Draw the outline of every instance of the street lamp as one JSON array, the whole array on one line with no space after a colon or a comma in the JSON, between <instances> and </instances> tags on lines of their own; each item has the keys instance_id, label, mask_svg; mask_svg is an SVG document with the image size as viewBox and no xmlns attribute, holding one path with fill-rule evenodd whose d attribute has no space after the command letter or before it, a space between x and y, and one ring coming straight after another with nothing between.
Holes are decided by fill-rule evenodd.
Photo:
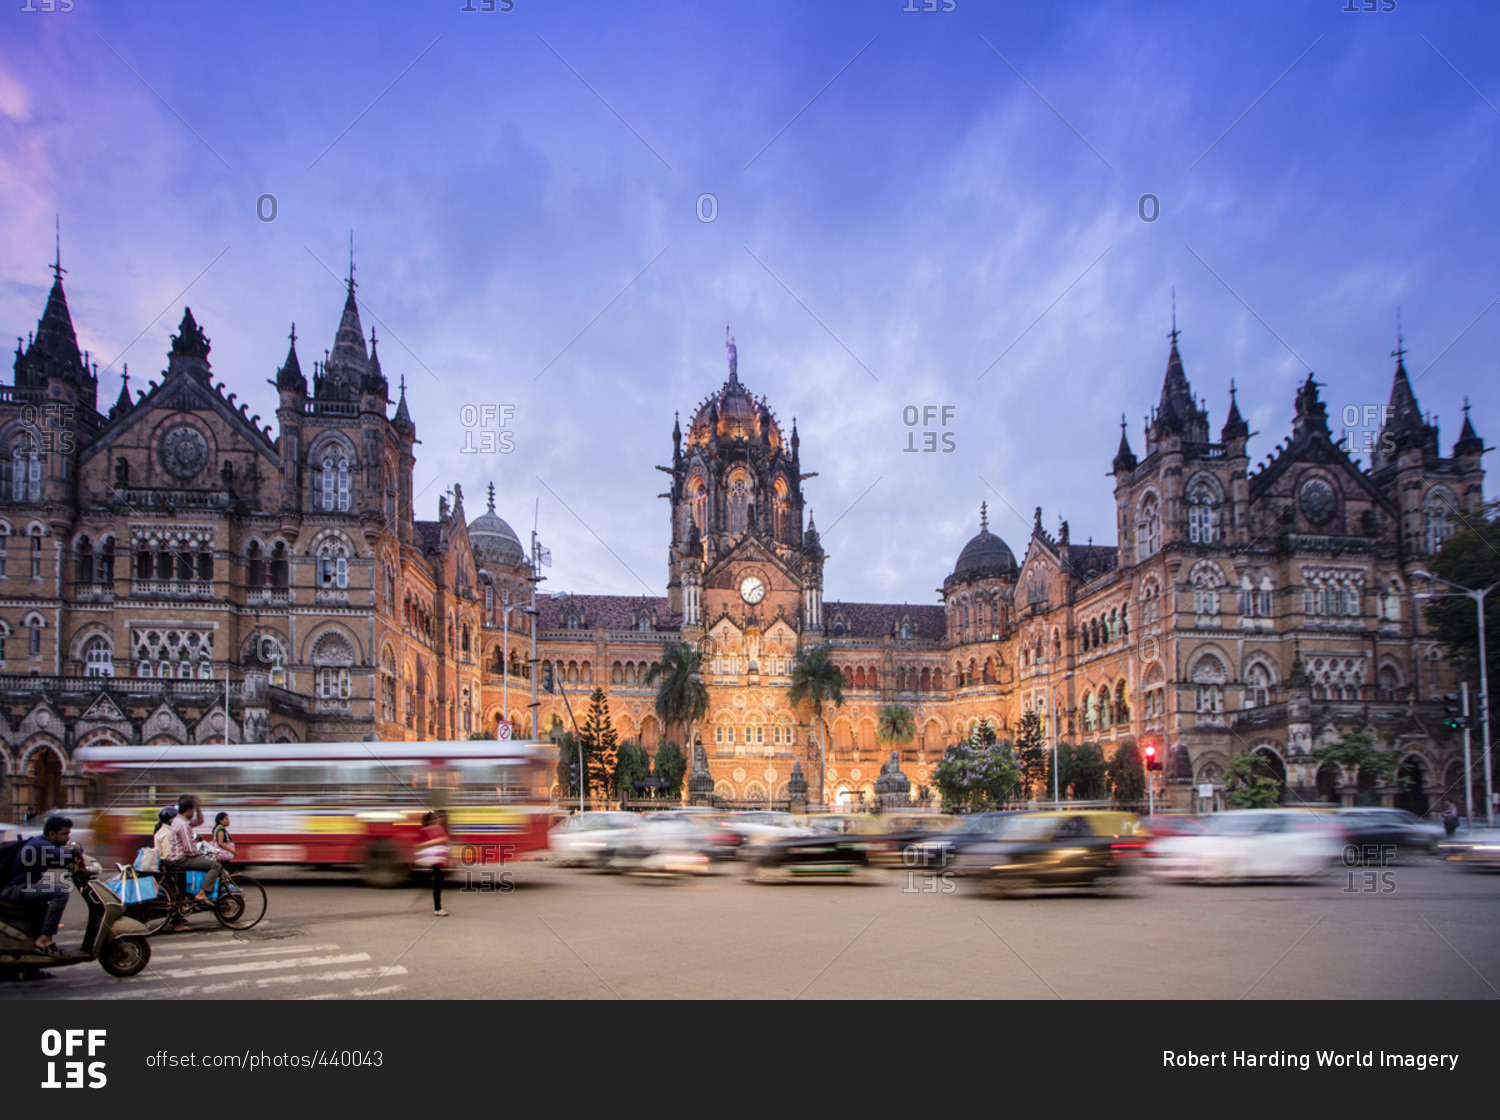
<instances>
[{"instance_id":1,"label":"street lamp","mask_svg":"<svg viewBox=\"0 0 1500 1120\"><path fill-rule=\"evenodd\" d=\"M501 595L503 632L502 645L502 656L500 668L502 679L502 706L501 721L508 721L509 716L508 703L508 618L511 611L525 609L521 603L509 603L509 588L502 588Z\"/></svg>"},{"instance_id":2,"label":"street lamp","mask_svg":"<svg viewBox=\"0 0 1500 1120\"><path fill-rule=\"evenodd\" d=\"M1487 681L1484 598L1500 584L1499 582L1481 590L1476 590L1433 575L1423 570L1415 569L1413 575L1454 588L1453 593L1418 593L1416 598L1457 597L1461 596L1471 598L1476 604L1477 616L1480 681L1480 708L1483 720L1486 809L1487 822L1492 828L1494 823L1490 717ZM1471 818L1470 829L1474 825Z\"/></svg>"}]
</instances>

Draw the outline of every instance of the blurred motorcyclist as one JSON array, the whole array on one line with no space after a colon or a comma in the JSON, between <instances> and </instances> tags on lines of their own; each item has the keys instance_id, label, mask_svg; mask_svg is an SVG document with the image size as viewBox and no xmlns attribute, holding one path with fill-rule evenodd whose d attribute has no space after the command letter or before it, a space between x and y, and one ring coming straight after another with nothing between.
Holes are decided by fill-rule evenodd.
<instances>
[{"instance_id":1,"label":"blurred motorcyclist","mask_svg":"<svg viewBox=\"0 0 1500 1120\"><path fill-rule=\"evenodd\" d=\"M72 823L70 818L54 814L45 821L42 834L26 840L15 851L10 865L0 877L0 899L28 904L37 911L42 931L35 939L37 949L60 955L53 941L67 902L69 891L65 885L47 882L42 876L47 869L65 867L81 854L78 849L69 847Z\"/></svg>"}]
</instances>

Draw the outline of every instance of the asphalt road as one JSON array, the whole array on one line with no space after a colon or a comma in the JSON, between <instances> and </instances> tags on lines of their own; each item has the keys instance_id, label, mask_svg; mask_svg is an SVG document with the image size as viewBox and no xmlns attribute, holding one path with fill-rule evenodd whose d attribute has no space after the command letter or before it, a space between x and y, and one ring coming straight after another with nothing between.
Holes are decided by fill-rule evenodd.
<instances>
[{"instance_id":1,"label":"asphalt road","mask_svg":"<svg viewBox=\"0 0 1500 1120\"><path fill-rule=\"evenodd\" d=\"M1138 881L1122 897L1063 896L997 900L981 896L966 884L899 870L881 872L876 883L751 884L745 865L725 863L703 878L666 880L607 875L530 862L510 868L512 889L463 890L461 873L445 892L446 918L434 918L426 888L373 891L341 877L265 876L271 891L267 917L255 930L234 934L199 916L200 931L156 937L149 971L116 981L91 962L56 971L49 979L0 986L0 999L306 999L921 998L1488 999L1500 997L1500 877L1420 859L1366 879L1358 868L1313 885L1197 886ZM82 906L74 902L65 918L64 945L82 928Z\"/></svg>"}]
</instances>

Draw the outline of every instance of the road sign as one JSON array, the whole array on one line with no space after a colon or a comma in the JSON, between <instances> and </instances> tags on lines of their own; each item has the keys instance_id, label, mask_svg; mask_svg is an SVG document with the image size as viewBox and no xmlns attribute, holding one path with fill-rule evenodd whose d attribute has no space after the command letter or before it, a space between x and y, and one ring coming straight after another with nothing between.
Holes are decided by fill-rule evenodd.
<instances>
[{"instance_id":1,"label":"road sign","mask_svg":"<svg viewBox=\"0 0 1500 1120\"><path fill-rule=\"evenodd\" d=\"M507 721L502 720L498 722L497 731L497 738L500 740L508 740L512 738L513 729L511 723Z\"/></svg>"}]
</instances>

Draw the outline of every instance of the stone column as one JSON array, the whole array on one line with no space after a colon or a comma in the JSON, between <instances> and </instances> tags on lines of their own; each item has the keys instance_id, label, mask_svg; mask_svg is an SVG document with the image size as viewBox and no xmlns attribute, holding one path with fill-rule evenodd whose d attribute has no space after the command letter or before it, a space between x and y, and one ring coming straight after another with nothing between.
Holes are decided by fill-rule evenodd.
<instances>
[{"instance_id":1,"label":"stone column","mask_svg":"<svg viewBox=\"0 0 1500 1120\"><path fill-rule=\"evenodd\" d=\"M808 784L801 768L800 760L794 760L792 773L787 785L790 804L790 811L795 814L805 814L807 806Z\"/></svg>"}]
</instances>

